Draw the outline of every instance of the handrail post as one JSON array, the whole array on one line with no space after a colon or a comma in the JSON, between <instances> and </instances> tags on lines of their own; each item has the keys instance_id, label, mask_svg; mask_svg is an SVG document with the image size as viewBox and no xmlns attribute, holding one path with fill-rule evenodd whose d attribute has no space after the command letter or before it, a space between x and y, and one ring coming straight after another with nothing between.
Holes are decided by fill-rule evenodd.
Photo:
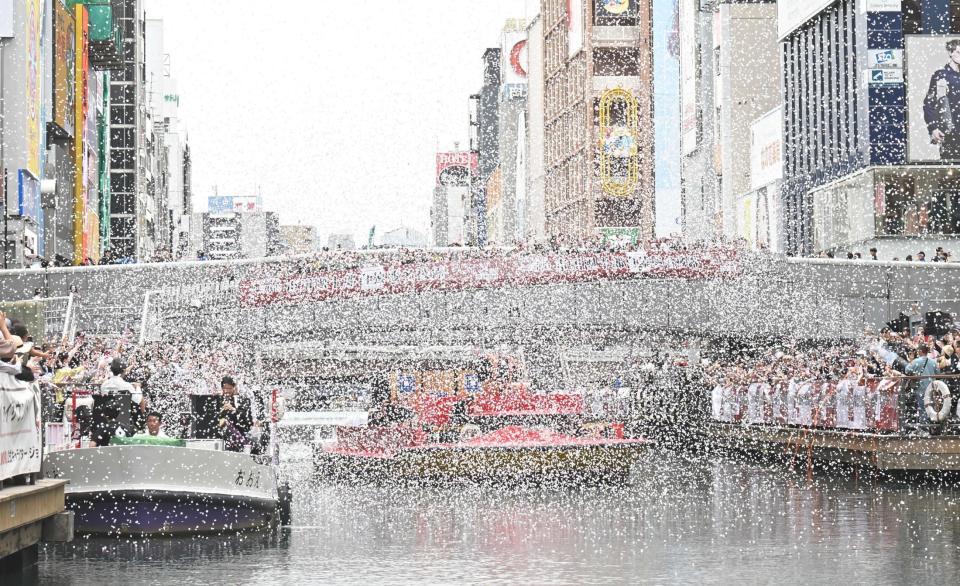
<instances>
[{"instance_id":1,"label":"handrail post","mask_svg":"<svg viewBox=\"0 0 960 586\"><path fill-rule=\"evenodd\" d=\"M68 301L66 311L64 318L63 333L62 331L61 343L70 342L72 336L70 336L72 318L74 306L74 293L70 292L68 297Z\"/></svg>"}]
</instances>

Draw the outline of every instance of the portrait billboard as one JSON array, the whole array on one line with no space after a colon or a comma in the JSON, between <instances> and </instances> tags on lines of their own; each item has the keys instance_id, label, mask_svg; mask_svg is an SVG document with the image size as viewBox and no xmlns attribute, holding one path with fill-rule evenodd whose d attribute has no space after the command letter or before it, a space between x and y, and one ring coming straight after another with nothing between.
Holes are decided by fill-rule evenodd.
<instances>
[{"instance_id":1,"label":"portrait billboard","mask_svg":"<svg viewBox=\"0 0 960 586\"><path fill-rule=\"evenodd\" d=\"M905 78L907 86L907 157L909 162L960 162L960 35L907 35L905 39Z\"/></svg>"},{"instance_id":2,"label":"portrait billboard","mask_svg":"<svg viewBox=\"0 0 960 586\"><path fill-rule=\"evenodd\" d=\"M74 17L63 4L54 1L54 57L53 80L53 122L65 133L66 137L72 137L74 133L75 99L75 63L76 55L74 21Z\"/></svg>"}]
</instances>

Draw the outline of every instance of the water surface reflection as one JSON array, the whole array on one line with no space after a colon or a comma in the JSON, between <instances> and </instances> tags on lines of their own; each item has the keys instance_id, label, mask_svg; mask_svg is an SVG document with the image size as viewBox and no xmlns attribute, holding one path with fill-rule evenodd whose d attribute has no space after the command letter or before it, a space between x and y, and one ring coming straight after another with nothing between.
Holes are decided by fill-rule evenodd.
<instances>
[{"instance_id":1,"label":"water surface reflection","mask_svg":"<svg viewBox=\"0 0 960 586\"><path fill-rule=\"evenodd\" d=\"M339 487L299 482L293 524L276 535L249 534L215 538L134 540L83 539L71 545L48 547L42 553L40 576L44 584L276 584L372 582L631 583L697 582L727 583L735 579L748 582L817 583L840 580L858 583L960 583L960 490L954 486L898 481L858 481L839 475L817 477L812 483L780 466L751 464L723 458L651 453L637 465L631 487L558 490L513 489L500 491L473 487L409 488Z\"/></svg>"}]
</instances>

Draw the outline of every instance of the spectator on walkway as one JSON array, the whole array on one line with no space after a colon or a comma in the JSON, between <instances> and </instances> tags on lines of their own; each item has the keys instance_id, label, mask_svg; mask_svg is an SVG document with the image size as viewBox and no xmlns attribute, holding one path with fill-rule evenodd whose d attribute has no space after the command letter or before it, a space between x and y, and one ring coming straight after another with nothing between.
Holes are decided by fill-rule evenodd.
<instances>
[{"instance_id":1,"label":"spectator on walkway","mask_svg":"<svg viewBox=\"0 0 960 586\"><path fill-rule=\"evenodd\" d=\"M937 362L930 357L930 347L925 344L920 344L913 354L913 359L906 368L906 374L914 376L932 375L937 374ZM924 413L924 394L930 384L932 379L928 378L921 378L914 386L916 403L918 411L918 418L922 420Z\"/></svg>"}]
</instances>

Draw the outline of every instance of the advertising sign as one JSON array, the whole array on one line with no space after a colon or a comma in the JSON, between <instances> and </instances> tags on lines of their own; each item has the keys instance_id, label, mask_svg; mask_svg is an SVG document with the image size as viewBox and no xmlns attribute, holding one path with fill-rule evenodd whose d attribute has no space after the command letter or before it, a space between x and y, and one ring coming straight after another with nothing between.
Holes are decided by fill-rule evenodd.
<instances>
[{"instance_id":1,"label":"advertising sign","mask_svg":"<svg viewBox=\"0 0 960 586\"><path fill-rule=\"evenodd\" d=\"M906 35L905 40L905 55L907 94L907 157L909 162L960 162L960 35Z\"/></svg>"},{"instance_id":2,"label":"advertising sign","mask_svg":"<svg viewBox=\"0 0 960 586\"><path fill-rule=\"evenodd\" d=\"M904 82L903 69L885 69L870 69L866 71L867 85L879 85L900 84Z\"/></svg>"},{"instance_id":3,"label":"advertising sign","mask_svg":"<svg viewBox=\"0 0 960 586\"><path fill-rule=\"evenodd\" d=\"M679 15L681 98L681 149L684 156L691 154L696 150L699 141L698 122L700 115L698 103L697 50L696 32L698 17L698 0L680 0Z\"/></svg>"},{"instance_id":4,"label":"advertising sign","mask_svg":"<svg viewBox=\"0 0 960 586\"><path fill-rule=\"evenodd\" d=\"M619 248L636 245L640 242L641 232L640 227L602 227L597 229L602 239L604 247L614 247Z\"/></svg>"},{"instance_id":5,"label":"advertising sign","mask_svg":"<svg viewBox=\"0 0 960 586\"><path fill-rule=\"evenodd\" d=\"M872 12L900 12L902 9L902 0L860 0L861 13Z\"/></svg>"},{"instance_id":6,"label":"advertising sign","mask_svg":"<svg viewBox=\"0 0 960 586\"><path fill-rule=\"evenodd\" d=\"M583 48L585 35L584 0L567 0L568 14L568 58L573 56L580 52Z\"/></svg>"},{"instance_id":7,"label":"advertising sign","mask_svg":"<svg viewBox=\"0 0 960 586\"><path fill-rule=\"evenodd\" d=\"M87 214L87 195L88 185L85 179L86 167L88 163L85 141L85 130L87 126L89 59L89 30L89 15L85 6L77 3L74 7L75 13L74 25L75 35L75 97L74 104L75 110L74 125L74 162L78 177L74 184L74 207L73 211L74 237L74 256L78 262L86 256L86 249L89 244Z\"/></svg>"},{"instance_id":8,"label":"advertising sign","mask_svg":"<svg viewBox=\"0 0 960 586\"><path fill-rule=\"evenodd\" d=\"M782 108L777 108L754 122L751 127L751 190L757 190L775 181L782 179L783 175L782 142Z\"/></svg>"},{"instance_id":9,"label":"advertising sign","mask_svg":"<svg viewBox=\"0 0 960 586\"><path fill-rule=\"evenodd\" d=\"M40 176L41 127L42 50L42 0L26 0L25 34L24 39L27 55L25 66L25 92L26 106L25 133L27 153L26 168L36 176Z\"/></svg>"},{"instance_id":10,"label":"advertising sign","mask_svg":"<svg viewBox=\"0 0 960 586\"><path fill-rule=\"evenodd\" d=\"M39 217L41 188L40 181L33 175L29 171L21 169L18 173L18 200L19 208L18 212L20 216L36 219Z\"/></svg>"},{"instance_id":11,"label":"advertising sign","mask_svg":"<svg viewBox=\"0 0 960 586\"><path fill-rule=\"evenodd\" d=\"M527 46L527 35L524 30L518 31L504 31L502 39L501 51L503 78L504 87L508 87L527 84L528 57Z\"/></svg>"},{"instance_id":12,"label":"advertising sign","mask_svg":"<svg viewBox=\"0 0 960 586\"><path fill-rule=\"evenodd\" d=\"M13 14L13 0L0 0L0 38L13 38L15 35L15 30Z\"/></svg>"},{"instance_id":13,"label":"advertising sign","mask_svg":"<svg viewBox=\"0 0 960 586\"><path fill-rule=\"evenodd\" d=\"M208 196L208 213L213 214L236 213L248 213L261 211L262 203L260 196Z\"/></svg>"},{"instance_id":14,"label":"advertising sign","mask_svg":"<svg viewBox=\"0 0 960 586\"><path fill-rule=\"evenodd\" d=\"M872 49L867 52L868 69L882 69L886 68L895 69L901 69L903 66L903 50L899 49Z\"/></svg>"},{"instance_id":15,"label":"advertising sign","mask_svg":"<svg viewBox=\"0 0 960 586\"><path fill-rule=\"evenodd\" d=\"M76 56L74 18L62 3L54 1L54 59L53 82L53 122L64 131L67 137L72 137L74 133L75 87L75 62Z\"/></svg>"},{"instance_id":16,"label":"advertising sign","mask_svg":"<svg viewBox=\"0 0 960 586\"><path fill-rule=\"evenodd\" d=\"M835 3L838 0L780 0L777 2L778 16L778 36L781 40L800 27L813 17L829 6Z\"/></svg>"},{"instance_id":17,"label":"advertising sign","mask_svg":"<svg viewBox=\"0 0 960 586\"><path fill-rule=\"evenodd\" d=\"M0 438L4 438L0 445L0 481L24 474L40 472L42 453L40 423L40 410L39 393L30 387L26 389L0 389Z\"/></svg>"},{"instance_id":18,"label":"advertising sign","mask_svg":"<svg viewBox=\"0 0 960 586\"><path fill-rule=\"evenodd\" d=\"M436 154L436 182L438 186L468 186L471 174L476 174L478 167L478 154L469 152L447 152Z\"/></svg>"},{"instance_id":19,"label":"advertising sign","mask_svg":"<svg viewBox=\"0 0 960 586\"><path fill-rule=\"evenodd\" d=\"M235 213L253 213L261 211L261 198L258 196L234 196L232 199L232 211Z\"/></svg>"}]
</instances>

